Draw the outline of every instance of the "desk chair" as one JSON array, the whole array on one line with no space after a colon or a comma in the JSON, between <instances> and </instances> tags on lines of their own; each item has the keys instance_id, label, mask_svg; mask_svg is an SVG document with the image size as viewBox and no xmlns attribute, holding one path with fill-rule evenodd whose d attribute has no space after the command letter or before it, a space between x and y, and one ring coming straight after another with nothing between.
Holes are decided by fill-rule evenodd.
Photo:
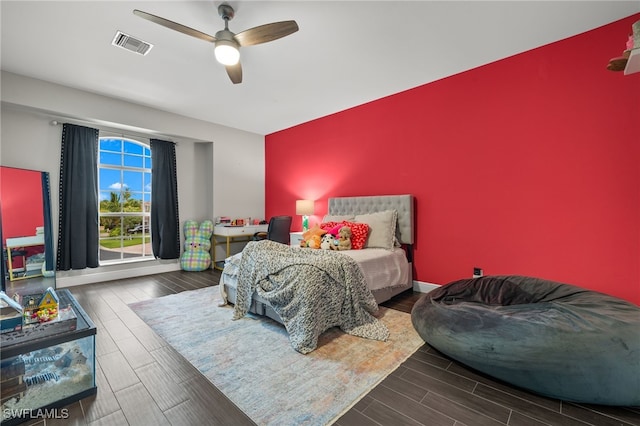
<instances>
[{"instance_id":1,"label":"desk chair","mask_svg":"<svg viewBox=\"0 0 640 426\"><path fill-rule=\"evenodd\" d=\"M292 216L275 216L270 219L267 232L258 232L254 234L252 240L257 241L266 239L284 244L289 244L290 238L290 228L292 220Z\"/></svg>"}]
</instances>

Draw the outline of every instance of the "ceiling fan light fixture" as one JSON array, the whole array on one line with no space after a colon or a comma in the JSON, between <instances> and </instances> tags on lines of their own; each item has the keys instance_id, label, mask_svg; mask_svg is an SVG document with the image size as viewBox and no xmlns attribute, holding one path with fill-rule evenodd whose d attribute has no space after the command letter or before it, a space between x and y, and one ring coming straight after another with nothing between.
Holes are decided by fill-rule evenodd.
<instances>
[{"instance_id":1,"label":"ceiling fan light fixture","mask_svg":"<svg viewBox=\"0 0 640 426\"><path fill-rule=\"evenodd\" d=\"M299 30L297 23L293 20L270 23L247 29L237 34L229 30L228 23L234 16L234 8L225 2L218 6L219 15L224 21L224 29L219 31L213 36L170 20L136 9L132 12L137 16L170 29L214 44L214 53L217 61L225 66L228 75L233 84L242 83L242 67L240 63L240 47L250 46L270 42L289 35Z\"/></svg>"},{"instance_id":2,"label":"ceiling fan light fixture","mask_svg":"<svg viewBox=\"0 0 640 426\"><path fill-rule=\"evenodd\" d=\"M239 51L237 47L232 41L222 40L216 41L214 52L217 61L226 66L235 65L239 62L240 55Z\"/></svg>"}]
</instances>

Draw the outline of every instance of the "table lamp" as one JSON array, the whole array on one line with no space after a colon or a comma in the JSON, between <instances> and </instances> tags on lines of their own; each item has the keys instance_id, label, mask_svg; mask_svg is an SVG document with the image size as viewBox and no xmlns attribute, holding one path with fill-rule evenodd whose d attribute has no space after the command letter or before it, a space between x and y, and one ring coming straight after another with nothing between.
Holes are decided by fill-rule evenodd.
<instances>
[{"instance_id":1,"label":"table lamp","mask_svg":"<svg viewBox=\"0 0 640 426\"><path fill-rule=\"evenodd\" d=\"M302 215L302 230L306 232L309 228L308 223L308 216L314 214L314 200L296 200L296 215Z\"/></svg>"}]
</instances>

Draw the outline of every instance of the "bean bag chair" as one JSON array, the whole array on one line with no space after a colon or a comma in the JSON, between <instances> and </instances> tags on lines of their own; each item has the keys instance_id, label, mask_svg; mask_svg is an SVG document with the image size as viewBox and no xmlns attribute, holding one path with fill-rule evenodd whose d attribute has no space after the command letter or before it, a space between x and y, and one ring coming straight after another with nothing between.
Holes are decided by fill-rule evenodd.
<instances>
[{"instance_id":1,"label":"bean bag chair","mask_svg":"<svg viewBox=\"0 0 640 426\"><path fill-rule=\"evenodd\" d=\"M423 295L415 304L411 313L413 326L427 343L448 356L474 369L511 384L548 397L574 402L609 405L640 406L640 307L626 301L608 295L566 284L525 276L486 276L478 278L455 281Z\"/></svg>"}]
</instances>

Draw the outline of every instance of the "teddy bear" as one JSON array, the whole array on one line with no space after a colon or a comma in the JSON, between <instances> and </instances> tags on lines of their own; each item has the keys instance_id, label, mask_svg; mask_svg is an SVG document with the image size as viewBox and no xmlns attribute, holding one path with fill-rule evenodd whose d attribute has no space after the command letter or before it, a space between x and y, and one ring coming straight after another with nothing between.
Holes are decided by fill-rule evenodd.
<instances>
[{"instance_id":1,"label":"teddy bear","mask_svg":"<svg viewBox=\"0 0 640 426\"><path fill-rule=\"evenodd\" d=\"M320 248L324 250L331 250L334 245L334 238L332 234L328 233L327 233L322 236L321 241Z\"/></svg>"},{"instance_id":2,"label":"teddy bear","mask_svg":"<svg viewBox=\"0 0 640 426\"><path fill-rule=\"evenodd\" d=\"M180 261L182 269L186 271L203 271L207 269L211 266L211 257L210 253L211 245L211 238L215 224L210 220L206 220L199 224L195 221L189 220L184 222L185 250L181 257Z\"/></svg>"},{"instance_id":3,"label":"teddy bear","mask_svg":"<svg viewBox=\"0 0 640 426\"><path fill-rule=\"evenodd\" d=\"M338 232L338 245L331 246L336 250L351 250L351 238L352 232L350 227L346 226L342 226Z\"/></svg>"}]
</instances>

